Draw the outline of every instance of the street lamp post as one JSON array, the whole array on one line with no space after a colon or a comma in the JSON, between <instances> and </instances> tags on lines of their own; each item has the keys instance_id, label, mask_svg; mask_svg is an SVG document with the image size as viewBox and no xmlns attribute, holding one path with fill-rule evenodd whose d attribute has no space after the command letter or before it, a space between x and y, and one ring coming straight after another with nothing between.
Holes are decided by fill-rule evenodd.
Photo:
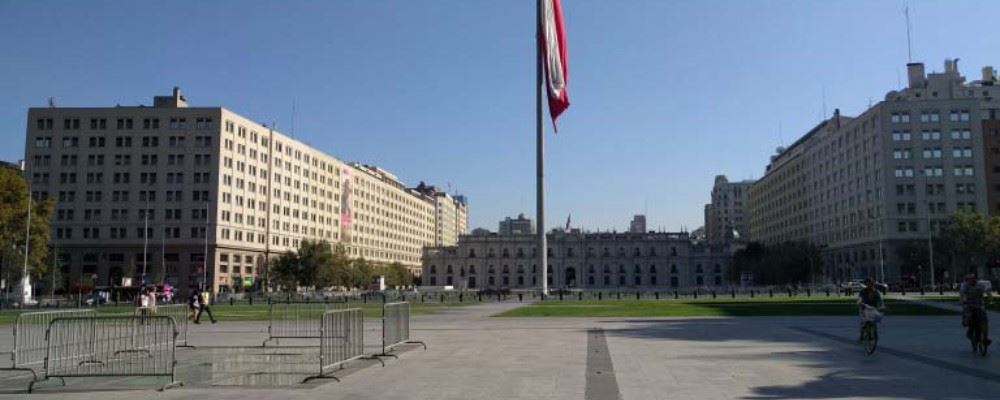
<instances>
[{"instance_id":1,"label":"street lamp post","mask_svg":"<svg viewBox=\"0 0 1000 400\"><path fill-rule=\"evenodd\" d=\"M924 198L927 228L927 240L929 256L929 262L930 284L933 290L935 283L935 275L933 246L932 235L933 233L931 225L930 212L930 202L928 196L927 188L929 185L928 172L926 168L923 174L925 186L925 191Z\"/></svg>"},{"instance_id":2,"label":"street lamp post","mask_svg":"<svg viewBox=\"0 0 1000 400\"><path fill-rule=\"evenodd\" d=\"M32 290L31 289L30 279L28 272L30 241L31 205L32 201L31 194L30 181L28 178L26 168L27 163L23 161L22 168L22 172L24 173L27 190L27 205L26 228L24 251L24 259L21 283L22 290L21 297L21 305L22 307L31 301Z\"/></svg>"}]
</instances>

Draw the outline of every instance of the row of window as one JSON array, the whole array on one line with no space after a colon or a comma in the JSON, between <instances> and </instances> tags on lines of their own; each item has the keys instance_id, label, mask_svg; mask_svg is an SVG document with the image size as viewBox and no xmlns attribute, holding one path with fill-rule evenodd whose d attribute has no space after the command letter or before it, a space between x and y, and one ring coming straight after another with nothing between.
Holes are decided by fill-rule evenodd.
<instances>
[{"instance_id":1,"label":"row of window","mask_svg":"<svg viewBox=\"0 0 1000 400\"><path fill-rule=\"evenodd\" d=\"M952 149L952 158L972 158L972 147L956 147ZM922 152L922 157L925 159L941 159L943 154L942 149L940 148L924 148ZM893 149L893 159L900 160L911 159L913 153L912 149L907 148Z\"/></svg>"},{"instance_id":2,"label":"row of window","mask_svg":"<svg viewBox=\"0 0 1000 400\"><path fill-rule=\"evenodd\" d=\"M893 131L891 135L892 141L896 142L911 141L913 137L912 133L907 130L902 130L900 131ZM951 130L951 140L971 140L972 135L970 130ZM921 134L921 139L925 141L939 141L941 138L941 133L938 131L923 131Z\"/></svg>"},{"instance_id":3,"label":"row of window","mask_svg":"<svg viewBox=\"0 0 1000 400\"><path fill-rule=\"evenodd\" d=\"M107 232L107 237L111 239L130 239L127 228L123 227L112 227L108 228L94 227L84 227L80 229L82 239L102 239L102 232ZM53 236L57 239L74 239L74 232L76 228L70 227L55 227ZM154 228L137 228L134 230L135 234L131 239L153 239L156 236ZM181 228L177 227L162 227L163 238L181 238ZM204 239L206 234L206 227L191 227L187 238L196 239Z\"/></svg>"},{"instance_id":4,"label":"row of window","mask_svg":"<svg viewBox=\"0 0 1000 400\"><path fill-rule=\"evenodd\" d=\"M963 166L955 166L953 169L953 175L957 177L968 176L974 176L974 167L970 165L965 165ZM896 167L894 171L894 176L898 178L906 178L915 177L914 168L910 167ZM939 177L943 176L943 167L937 166L929 166L924 167L923 176L934 177Z\"/></svg>"},{"instance_id":5,"label":"row of window","mask_svg":"<svg viewBox=\"0 0 1000 400\"><path fill-rule=\"evenodd\" d=\"M154 148L159 147L159 136L139 136L141 147ZM114 145L118 148L131 148L133 145L133 136L116 136L114 139ZM35 138L34 143L34 148L51 148L53 141L52 136L40 136ZM62 138L62 148L80 148L80 141L79 137L73 136L67 136ZM88 147L93 148L102 148L106 147L106 137L88 137ZM212 136L195 136L195 147L210 147L212 143ZM168 138L169 142L169 147L184 147L184 137L172 136Z\"/></svg>"},{"instance_id":6,"label":"row of window","mask_svg":"<svg viewBox=\"0 0 1000 400\"><path fill-rule=\"evenodd\" d=\"M117 130L129 130L134 129L134 118L120 117L115 119L116 123L115 125ZM108 129L107 118L89 118L89 126L91 130L103 130ZM187 117L171 117L169 120L169 129L187 129ZM63 118L63 130L81 130L81 120L78 118ZM52 118L38 118L36 121L36 129L41 130L52 130L54 127L54 122ZM213 118L203 117L195 118L195 129L212 129ZM160 128L160 118L142 118L142 129L147 130Z\"/></svg>"},{"instance_id":7,"label":"row of window","mask_svg":"<svg viewBox=\"0 0 1000 400\"><path fill-rule=\"evenodd\" d=\"M949 119L952 122L963 122L970 121L970 114L969 110L962 109L964 110L950 110ZM893 123L907 123L911 122L910 112L895 112L890 114L890 121ZM920 113L920 122L940 122L940 114L936 111L925 111Z\"/></svg>"}]
</instances>

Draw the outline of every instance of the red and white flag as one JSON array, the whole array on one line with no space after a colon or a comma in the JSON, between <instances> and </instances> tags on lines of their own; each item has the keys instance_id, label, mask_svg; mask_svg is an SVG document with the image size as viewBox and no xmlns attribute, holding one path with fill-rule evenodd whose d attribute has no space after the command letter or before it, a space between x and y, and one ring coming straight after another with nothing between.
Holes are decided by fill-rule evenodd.
<instances>
[{"instance_id":1,"label":"red and white flag","mask_svg":"<svg viewBox=\"0 0 1000 400\"><path fill-rule=\"evenodd\" d=\"M568 76L567 55L564 26L560 0L541 0L543 4L540 25L540 43L542 60L545 70L546 87L548 96L549 110L554 126L556 120L561 113L567 109L570 105L566 89Z\"/></svg>"}]
</instances>

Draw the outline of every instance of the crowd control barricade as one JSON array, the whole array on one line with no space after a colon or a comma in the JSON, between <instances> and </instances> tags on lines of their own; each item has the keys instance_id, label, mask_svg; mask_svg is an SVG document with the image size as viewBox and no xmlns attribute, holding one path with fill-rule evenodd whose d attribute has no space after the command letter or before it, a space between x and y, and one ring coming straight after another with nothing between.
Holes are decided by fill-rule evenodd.
<instances>
[{"instance_id":1,"label":"crowd control barricade","mask_svg":"<svg viewBox=\"0 0 1000 400\"><path fill-rule=\"evenodd\" d=\"M46 332L47 347L44 365L44 378L29 383L28 392L32 392L36 383L53 378L106 377L165 377L170 379L159 390L181 385L175 378L176 361L175 352L177 329L173 318L166 316L97 316L93 317L63 317L53 319Z\"/></svg>"},{"instance_id":2,"label":"crowd control barricade","mask_svg":"<svg viewBox=\"0 0 1000 400\"><path fill-rule=\"evenodd\" d=\"M0 370L31 372L34 381L38 379L37 371L43 368L47 346L45 333L52 320L62 317L89 317L95 314L94 310L84 309L35 312L29 312L18 314L13 327L14 345L11 355L12 359L11 368L0 368Z\"/></svg>"},{"instance_id":3,"label":"crowd control barricade","mask_svg":"<svg viewBox=\"0 0 1000 400\"><path fill-rule=\"evenodd\" d=\"M195 346L188 344L188 334L190 319L190 307L185 304L169 304L167 305L161 305L153 307L139 307L135 309L134 315L139 317L150 316L167 316L173 318L178 334L176 343L177 347L183 347L194 348Z\"/></svg>"},{"instance_id":4,"label":"crowd control barricade","mask_svg":"<svg viewBox=\"0 0 1000 400\"><path fill-rule=\"evenodd\" d=\"M426 351L427 345L421 341L415 341L410 339L410 304L407 302L397 302L383 304L382 330L381 341L381 353L374 355L377 357L385 356L397 358L399 357L390 353L396 346L403 344L421 344Z\"/></svg>"},{"instance_id":5,"label":"crowd control barricade","mask_svg":"<svg viewBox=\"0 0 1000 400\"><path fill-rule=\"evenodd\" d=\"M340 378L328 374L336 370L343 369L343 365L347 362L365 357L364 352L363 312L359 307L350 309L330 310L325 311L321 318L320 331L320 343L319 374L304 379L303 383L316 379L333 379L339 382Z\"/></svg>"},{"instance_id":6,"label":"crowd control barricade","mask_svg":"<svg viewBox=\"0 0 1000 400\"><path fill-rule=\"evenodd\" d=\"M340 302L335 303L305 302L296 302L272 302L269 306L268 338L263 341L262 347L266 347L267 343L271 341L278 342L279 339L320 339L320 328L322 317L326 311L333 309L344 309L348 307L348 303Z\"/></svg>"}]
</instances>

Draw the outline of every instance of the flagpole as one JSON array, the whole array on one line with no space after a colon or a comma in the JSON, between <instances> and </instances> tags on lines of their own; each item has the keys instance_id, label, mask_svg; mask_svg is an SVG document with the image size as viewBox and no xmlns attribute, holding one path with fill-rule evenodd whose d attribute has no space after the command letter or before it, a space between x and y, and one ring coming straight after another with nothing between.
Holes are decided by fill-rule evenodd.
<instances>
[{"instance_id":1,"label":"flagpole","mask_svg":"<svg viewBox=\"0 0 1000 400\"><path fill-rule=\"evenodd\" d=\"M543 86L542 73L541 24L543 12L543 0L536 0L536 82L535 86L536 96L536 135L537 145L536 152L537 164L536 168L537 176L537 204L537 217L538 253L541 277L541 290L543 295L548 295L547 270L547 244L545 232L544 205L544 137L542 95Z\"/></svg>"}]
</instances>

